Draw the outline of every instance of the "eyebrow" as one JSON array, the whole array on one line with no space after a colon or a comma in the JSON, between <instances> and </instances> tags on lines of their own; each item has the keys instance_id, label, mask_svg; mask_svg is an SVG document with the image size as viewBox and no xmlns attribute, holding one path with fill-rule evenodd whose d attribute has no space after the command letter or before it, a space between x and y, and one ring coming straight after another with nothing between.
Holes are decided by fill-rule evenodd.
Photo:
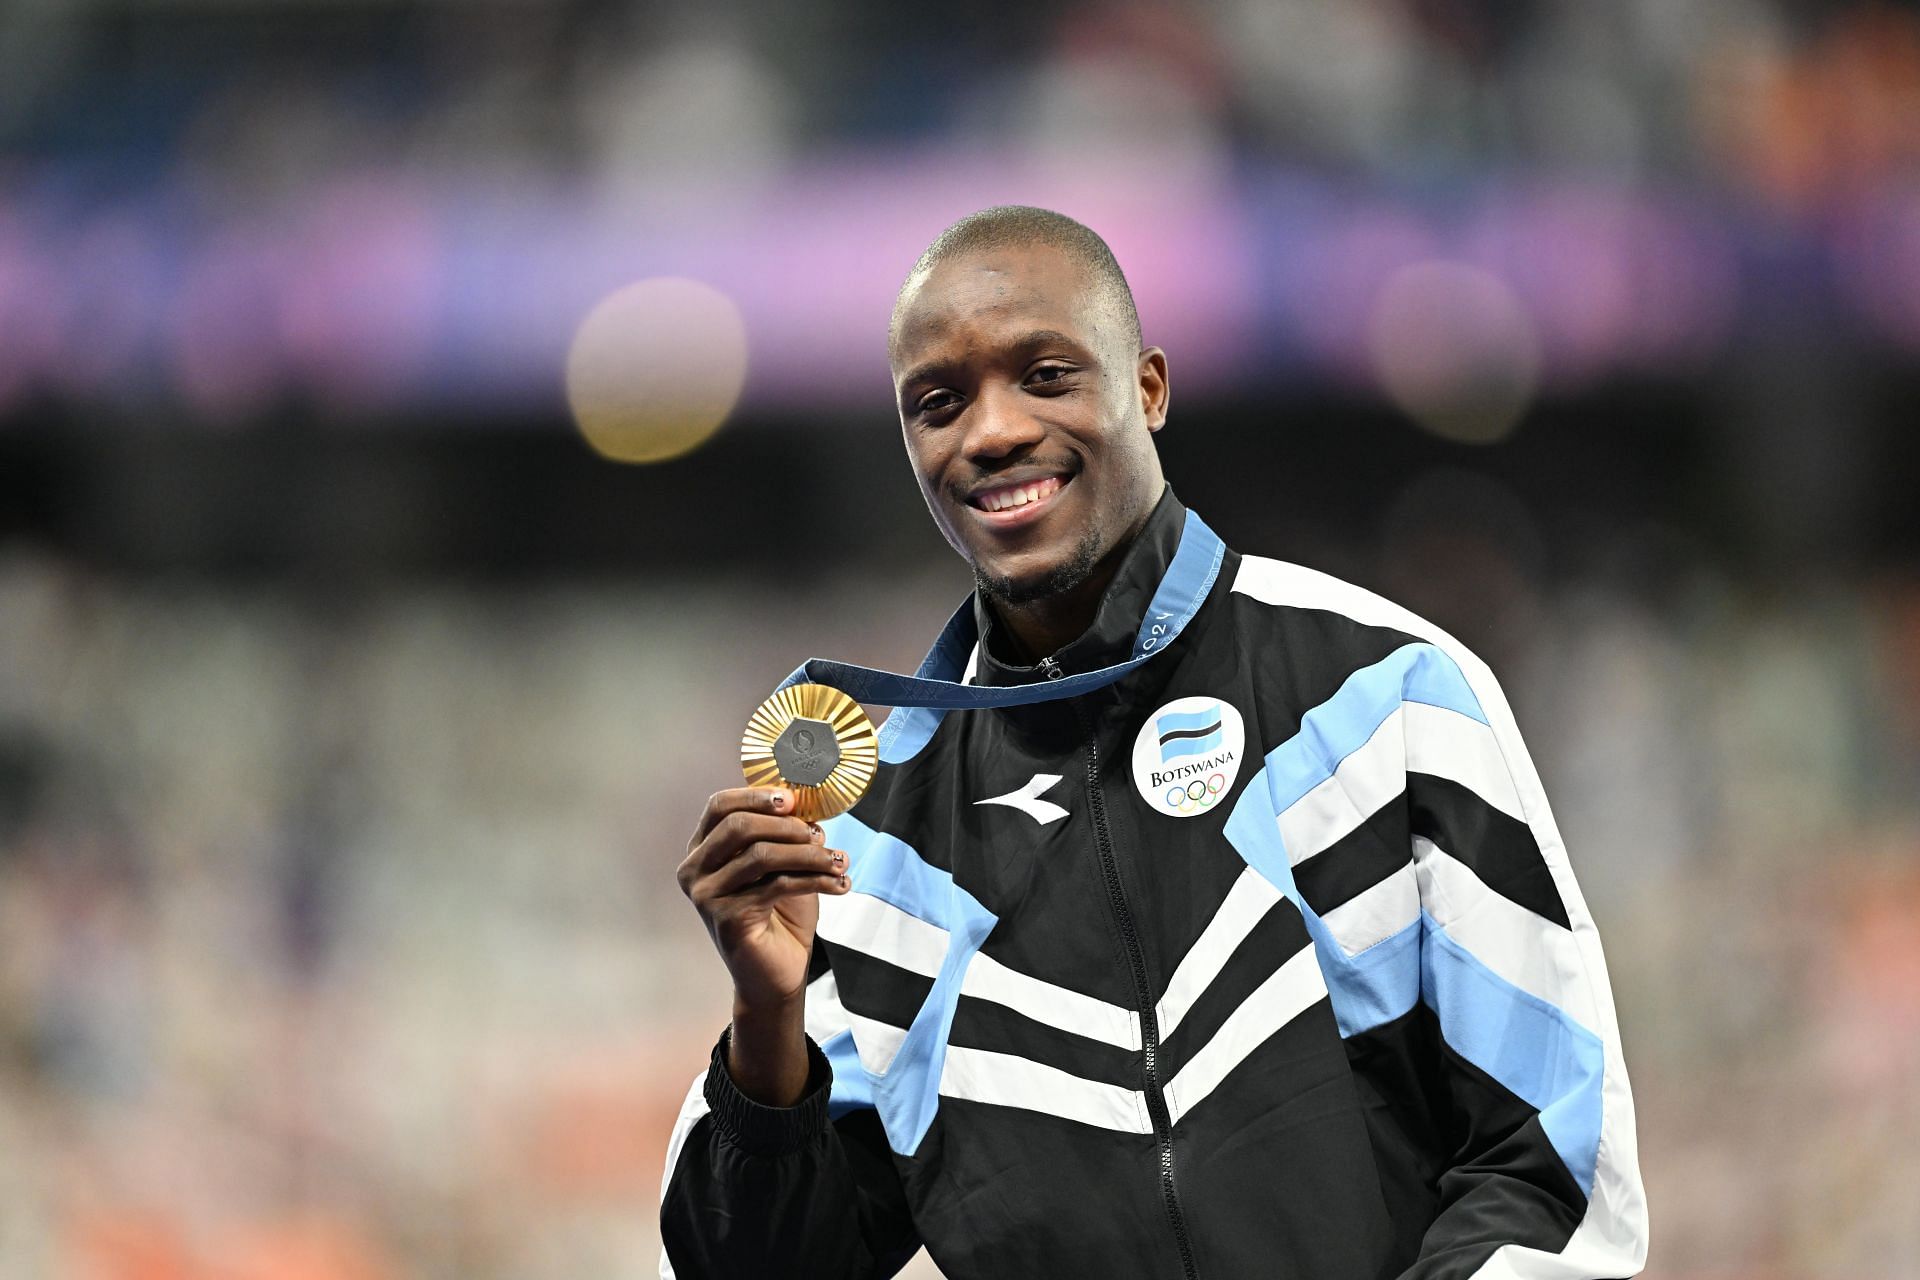
<instances>
[{"instance_id":1,"label":"eyebrow","mask_svg":"<svg viewBox=\"0 0 1920 1280\"><path fill-rule=\"evenodd\" d=\"M1007 349L1014 352L1023 352L1050 345L1064 345L1083 352L1088 350L1084 343L1061 331L1042 328L1024 331L1007 344ZM901 380L902 392L920 383L939 380L959 363L952 360L935 360L912 367Z\"/></svg>"}]
</instances>

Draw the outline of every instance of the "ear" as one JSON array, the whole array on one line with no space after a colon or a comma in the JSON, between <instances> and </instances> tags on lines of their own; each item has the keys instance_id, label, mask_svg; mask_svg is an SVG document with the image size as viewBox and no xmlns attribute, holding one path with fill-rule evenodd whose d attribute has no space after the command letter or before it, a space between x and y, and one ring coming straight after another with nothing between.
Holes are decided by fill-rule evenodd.
<instances>
[{"instance_id":1,"label":"ear","mask_svg":"<svg viewBox=\"0 0 1920 1280\"><path fill-rule=\"evenodd\" d=\"M1163 349L1150 347L1141 352L1137 364L1137 382L1145 421L1150 432L1157 432L1166 424L1170 395L1167 360Z\"/></svg>"}]
</instances>

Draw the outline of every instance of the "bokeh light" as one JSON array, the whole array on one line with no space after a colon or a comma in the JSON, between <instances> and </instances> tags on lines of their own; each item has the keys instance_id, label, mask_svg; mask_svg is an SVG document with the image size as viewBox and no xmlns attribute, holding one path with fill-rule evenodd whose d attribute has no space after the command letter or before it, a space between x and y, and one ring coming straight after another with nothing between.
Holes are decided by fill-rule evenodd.
<instances>
[{"instance_id":1,"label":"bokeh light","mask_svg":"<svg viewBox=\"0 0 1920 1280\"><path fill-rule=\"evenodd\" d=\"M1403 268L1390 277L1376 297L1369 327L1369 343L1376 376L1387 395L1421 425L1441 436L1464 443L1489 444L1509 436L1532 401L1539 384L1540 355L1538 334L1523 305L1506 283L1485 270L1460 262L1428 261Z\"/></svg>"},{"instance_id":2,"label":"bokeh light","mask_svg":"<svg viewBox=\"0 0 1920 1280\"><path fill-rule=\"evenodd\" d=\"M575 334L566 363L566 393L574 421L589 445L610 461L651 464L681 456L703 445L724 422L739 400L747 365L747 335L738 307L720 291L693 279L671 277L643 280L618 291L593 308Z\"/></svg>"}]
</instances>

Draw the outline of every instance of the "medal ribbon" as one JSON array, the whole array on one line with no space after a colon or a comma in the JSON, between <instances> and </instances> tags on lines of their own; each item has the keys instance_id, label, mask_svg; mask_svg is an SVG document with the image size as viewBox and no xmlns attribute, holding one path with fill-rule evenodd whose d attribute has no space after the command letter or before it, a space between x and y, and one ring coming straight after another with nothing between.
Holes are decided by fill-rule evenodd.
<instances>
[{"instance_id":1,"label":"medal ribbon","mask_svg":"<svg viewBox=\"0 0 1920 1280\"><path fill-rule=\"evenodd\" d=\"M831 685L860 702L902 708L969 709L1027 705L1072 697L1112 684L1168 647L1192 619L1217 578L1226 549L1218 536L1189 508L1178 547L1146 611L1129 659L1096 670L1014 686L973 686L942 675L958 675L978 637L971 596L955 612L915 675L909 676L821 658L810 658L781 683L781 689L803 682Z\"/></svg>"}]
</instances>

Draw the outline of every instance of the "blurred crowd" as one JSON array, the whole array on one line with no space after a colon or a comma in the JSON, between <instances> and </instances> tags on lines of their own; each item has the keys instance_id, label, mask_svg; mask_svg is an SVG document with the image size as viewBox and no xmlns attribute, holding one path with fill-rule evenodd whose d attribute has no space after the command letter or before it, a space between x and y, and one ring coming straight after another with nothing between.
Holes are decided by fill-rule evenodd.
<instances>
[{"instance_id":1,"label":"blurred crowd","mask_svg":"<svg viewBox=\"0 0 1920 1280\"><path fill-rule=\"evenodd\" d=\"M656 1189L672 1114L726 1014L724 975L671 877L700 799L734 775L733 740L746 708L787 669L796 632L816 651L909 663L957 585L949 566L876 604L863 577L835 576L803 597L747 600L723 583L376 592L320 603L270 588L190 590L103 580L51 558L11 554L0 570L0 1275L139 1280L637 1275L651 1267ZM1890 578L1862 588L1768 597L1693 565L1659 607L1615 582L1548 577L1494 548L1402 545L1363 575L1487 646L1514 701L1606 941L1638 1103L1659 1277L1904 1277L1920 1258L1920 1231L1905 1208L1920 1169L1920 792L1920 583Z\"/></svg>"},{"instance_id":2,"label":"blurred crowd","mask_svg":"<svg viewBox=\"0 0 1920 1280\"><path fill-rule=\"evenodd\" d=\"M1331 6L1304 0L1177 0L1173 3L889 4L841 0L798 7L769 3L424 3L207 5L196 0L37 0L0 15L0 145L34 158L68 160L94 183L128 184L178 171L201 197L228 203L276 193L297 197L328 171L395 161L414 171L584 175L646 201L685 192L689 179L752 176L854 145L1026 146L1050 153L1178 152L1199 175L1249 154L1275 153L1398 181L1430 182L1540 167L1749 189L1788 206L1912 172L1920 159L1920 17L1896 0L1811 5L1790 0L1633 1L1596 7L1563 0L1374 0Z\"/></svg>"},{"instance_id":3,"label":"blurred crowd","mask_svg":"<svg viewBox=\"0 0 1920 1280\"><path fill-rule=\"evenodd\" d=\"M1920 638L1913 388L1920 343L1920 7L1896 0L1189 0L1183 3L456 3L433 0L18 0L0 7L0 1280L519 1280L649 1274L666 1134L726 1012L726 978L671 876L699 801L737 776L736 735L750 705L808 653L909 668L965 583L951 561L900 569L916 504L864 503L870 442L891 432L880 332L899 275L947 219L998 199L1053 202L1109 233L1176 372L1183 435L1162 450L1248 489L1228 542L1353 577L1429 616L1490 659L1512 698L1605 941L1639 1113L1656 1276L1676 1280L1896 1280L1920 1265ZM588 308L633 279L690 274L737 304L750 347L744 407L708 454L655 470L582 475L558 392L570 338ZM743 510L813 486L867 527L816 574L774 573Z\"/></svg>"}]
</instances>

